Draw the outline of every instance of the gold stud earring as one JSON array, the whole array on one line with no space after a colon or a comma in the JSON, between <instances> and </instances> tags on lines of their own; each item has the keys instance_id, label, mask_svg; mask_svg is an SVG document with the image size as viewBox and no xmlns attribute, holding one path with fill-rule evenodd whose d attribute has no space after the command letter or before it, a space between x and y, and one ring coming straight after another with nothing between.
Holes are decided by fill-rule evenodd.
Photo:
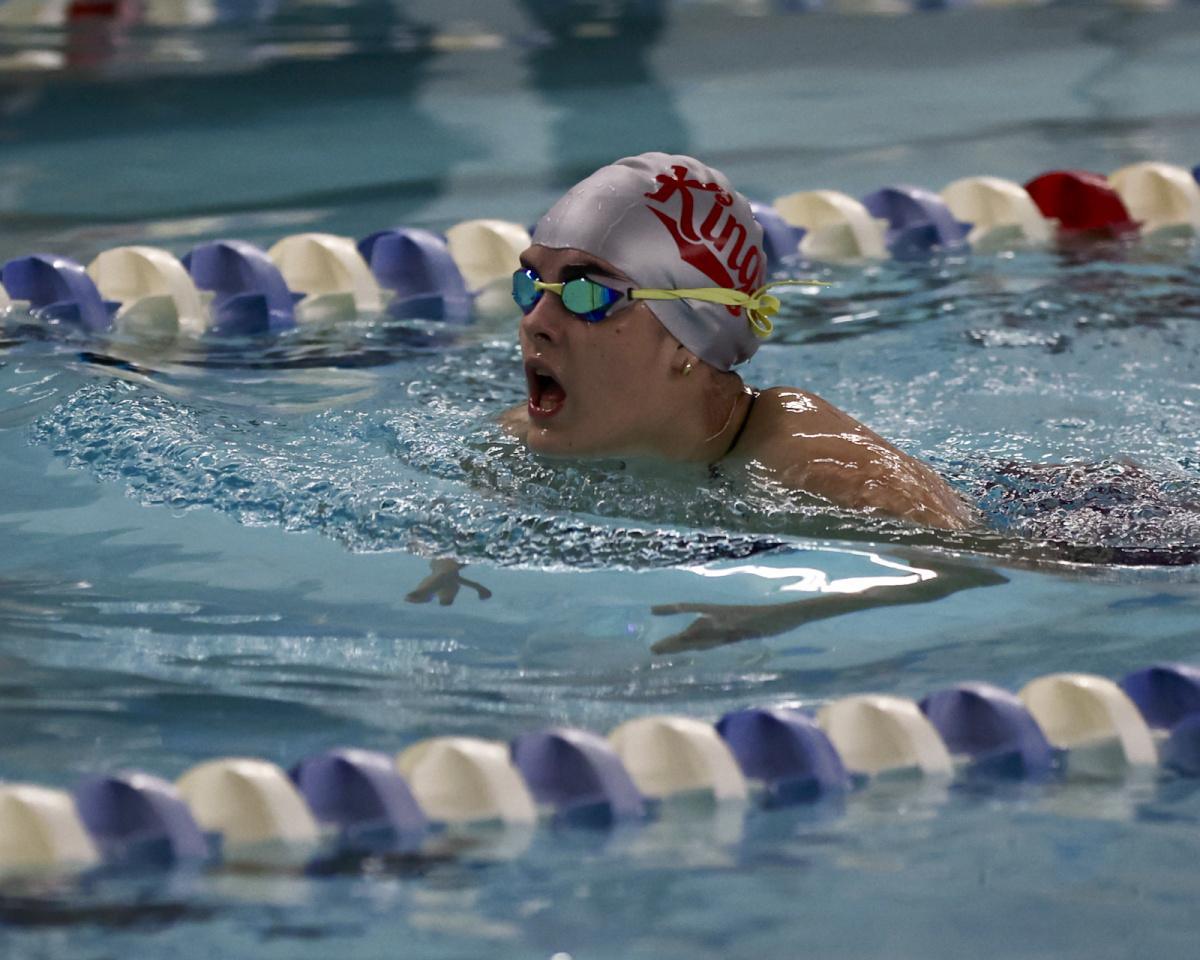
<instances>
[{"instance_id":1,"label":"gold stud earring","mask_svg":"<svg viewBox=\"0 0 1200 960\"><path fill-rule=\"evenodd\" d=\"M682 369L682 376L689 376L693 368L693 364L689 361L687 361Z\"/></svg>"}]
</instances>

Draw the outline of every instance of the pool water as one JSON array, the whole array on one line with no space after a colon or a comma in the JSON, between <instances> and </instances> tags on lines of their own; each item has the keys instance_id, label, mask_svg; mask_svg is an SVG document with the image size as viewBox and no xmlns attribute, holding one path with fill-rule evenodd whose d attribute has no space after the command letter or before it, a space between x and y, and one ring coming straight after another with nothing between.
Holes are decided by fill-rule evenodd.
<instances>
[{"instance_id":1,"label":"pool water","mask_svg":"<svg viewBox=\"0 0 1200 960\"><path fill-rule=\"evenodd\" d=\"M457 331L369 316L339 327L219 346L51 335L10 320L0 361L2 778L69 787L84 773L136 767L170 777L217 755L259 756L284 765L339 744L394 752L427 735L458 733L502 739L558 723L604 732L637 715L678 712L710 720L747 704L808 706L866 690L915 697L968 678L1016 689L1037 675L1068 669L1117 677L1156 660L1200 661L1200 258L1188 240L1101 242L1072 250L793 269L833 283L816 297L793 296L746 379L811 388L943 472L989 519L987 532L951 536L837 511L733 477L614 461L544 463L505 438L492 417L524 396L513 311L490 313ZM245 5L198 26L179 22L184 5L145 4L143 24L31 27L13 1L0 5L0 257L50 249L83 260L123 242L149 242L183 253L198 241L229 235L263 243L308 228L359 235L394 224L441 228L475 215L533 221L568 182L615 156L650 148L692 151L724 169L757 200L815 187L850 192L989 172L1021 181L1058 166L1108 171L1137 159L1200 163L1200 119L1192 92L1200 47L1200 9L1075 5L874 17L764 3L478 4L463 2ZM1191 952L1198 932L1200 790L1195 781L1163 777L1041 784L877 782L838 804L728 812L675 808L653 822L604 831L559 827L432 848L422 857L314 874L211 872L105 876L0 891L3 956L254 956L743 957L804 952L823 957L1120 957ZM819 594L903 583L906 568L932 569L965 588L940 600L811 619ZM682 639L694 617L655 606L791 604L778 630L698 649ZM405 600L444 555L466 564L453 604Z\"/></svg>"}]
</instances>

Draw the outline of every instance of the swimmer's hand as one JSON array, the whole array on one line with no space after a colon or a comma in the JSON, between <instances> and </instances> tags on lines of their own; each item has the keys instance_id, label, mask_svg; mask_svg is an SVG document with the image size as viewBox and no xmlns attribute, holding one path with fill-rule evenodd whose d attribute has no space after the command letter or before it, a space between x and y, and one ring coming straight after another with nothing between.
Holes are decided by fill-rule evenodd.
<instances>
[{"instance_id":1,"label":"swimmer's hand","mask_svg":"<svg viewBox=\"0 0 1200 960\"><path fill-rule=\"evenodd\" d=\"M415 589L406 595L406 601L412 603L426 603L436 594L440 605L447 606L454 602L460 587L467 586L475 590L481 600L488 600L492 595L490 590L478 583L461 577L458 572L464 568L463 564L448 558L440 558L430 561L431 573Z\"/></svg>"},{"instance_id":2,"label":"swimmer's hand","mask_svg":"<svg viewBox=\"0 0 1200 960\"><path fill-rule=\"evenodd\" d=\"M689 613L699 615L686 629L656 642L651 648L653 653L662 654L705 649L783 632L798 624L793 614L800 613L795 604L767 605L725 605L694 603L676 603L652 606L651 613L658 616ZM817 597L811 603L825 598Z\"/></svg>"},{"instance_id":3,"label":"swimmer's hand","mask_svg":"<svg viewBox=\"0 0 1200 960\"><path fill-rule=\"evenodd\" d=\"M804 624L874 607L929 602L972 587L995 585L1008 582L1006 577L989 568L932 563L925 557L919 565L936 573L934 578L910 584L870 587L858 593L825 593L803 600L781 604L729 605L697 603L678 603L653 606L650 612L655 615L698 614L697 618L684 630L660 640L650 648L654 654L664 654L706 649L750 639L776 635Z\"/></svg>"}]
</instances>

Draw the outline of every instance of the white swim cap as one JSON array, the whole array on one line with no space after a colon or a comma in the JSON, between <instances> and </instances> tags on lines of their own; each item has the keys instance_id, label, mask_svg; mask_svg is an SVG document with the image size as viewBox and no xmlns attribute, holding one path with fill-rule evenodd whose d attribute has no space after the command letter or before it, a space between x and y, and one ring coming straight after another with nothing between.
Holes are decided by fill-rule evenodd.
<instances>
[{"instance_id":1,"label":"white swim cap","mask_svg":"<svg viewBox=\"0 0 1200 960\"><path fill-rule=\"evenodd\" d=\"M605 166L572 188L537 223L532 242L552 248L575 248L610 262L639 287L672 289L721 286L751 294L764 283L766 262L761 228L753 218L748 200L735 190L724 175L689 156L647 153ZM656 317L677 340L707 363L724 371L750 358L760 343L743 308L691 300L648 301Z\"/></svg>"}]
</instances>

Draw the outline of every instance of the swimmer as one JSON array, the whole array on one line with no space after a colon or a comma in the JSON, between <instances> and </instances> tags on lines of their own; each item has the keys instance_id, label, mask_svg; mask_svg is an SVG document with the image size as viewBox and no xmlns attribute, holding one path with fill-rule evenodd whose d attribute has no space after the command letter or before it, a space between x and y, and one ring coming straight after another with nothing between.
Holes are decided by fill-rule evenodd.
<instances>
[{"instance_id":1,"label":"swimmer","mask_svg":"<svg viewBox=\"0 0 1200 960\"><path fill-rule=\"evenodd\" d=\"M837 407L809 391L789 386L750 388L733 368L750 359L769 330L779 303L767 290L762 234L748 203L723 174L687 156L647 153L605 166L569 190L538 223L513 280L513 296L523 313L519 331L529 401L502 414L502 424L537 454L568 457L616 456L702 463L721 470L750 469L757 476L847 507L951 531L977 526L977 514L931 467L908 455Z\"/></svg>"}]
</instances>

